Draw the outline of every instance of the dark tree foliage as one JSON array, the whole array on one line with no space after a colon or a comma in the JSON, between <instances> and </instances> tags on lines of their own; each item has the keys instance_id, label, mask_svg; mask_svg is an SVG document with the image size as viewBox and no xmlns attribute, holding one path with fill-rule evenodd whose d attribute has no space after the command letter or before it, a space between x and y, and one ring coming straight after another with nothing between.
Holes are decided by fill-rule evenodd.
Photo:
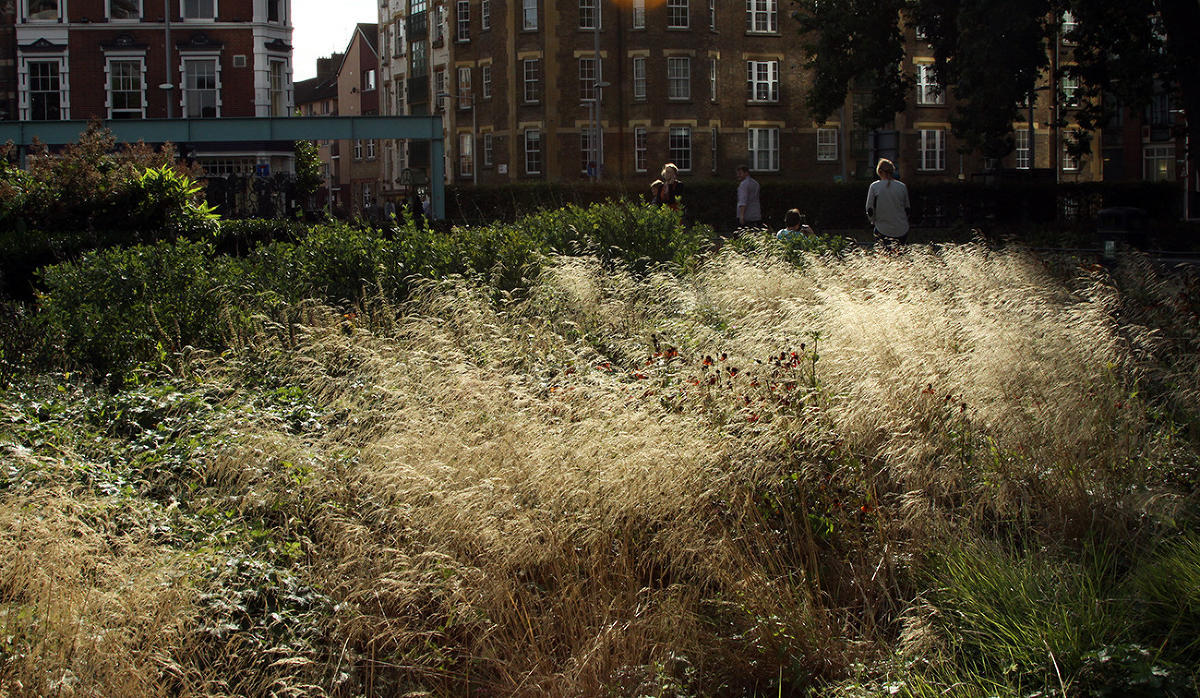
<instances>
[{"instance_id":1,"label":"dark tree foliage","mask_svg":"<svg viewBox=\"0 0 1200 698\"><path fill-rule=\"evenodd\" d=\"M898 75L907 62L899 18L921 27L934 53L939 82L950 86L956 102L951 120L955 132L967 145L992 158L1012 152L1012 125L1030 94L1047 79L1052 57L1058 50L1061 75L1078 79L1080 108L1069 115L1081 128L1074 132L1077 150L1087 149L1089 133L1106 122L1115 106L1138 108L1146 104L1156 89L1175 89L1189 118L1192 143L1200 142L1200 43L1193 38L1200 24L1200 0L885 0L876 3L859 0L793 0L809 66L814 70L814 84L807 103L817 120L827 118L843 104L850 85L866 78L873 89L865 127L885 125L910 99L909 79ZM1064 34L1061 19L1066 11L1076 19L1073 28ZM1059 126L1067 125L1067 110L1060 110Z\"/></svg>"}]
</instances>

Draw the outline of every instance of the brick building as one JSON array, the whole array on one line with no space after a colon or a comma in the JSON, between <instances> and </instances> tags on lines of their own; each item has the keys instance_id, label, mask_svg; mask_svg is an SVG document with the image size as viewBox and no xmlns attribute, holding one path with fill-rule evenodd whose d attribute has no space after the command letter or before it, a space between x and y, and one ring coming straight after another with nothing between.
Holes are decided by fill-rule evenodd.
<instances>
[{"instance_id":1,"label":"brick building","mask_svg":"<svg viewBox=\"0 0 1200 698\"><path fill-rule=\"evenodd\" d=\"M15 117L24 120L258 117L289 115L292 106L290 0L78 0L15 0L13 27L17 92ZM191 152L211 174L291 170L291 143L264 142L253 144L208 144L192 146ZM164 5L169 6L169 16L164 18Z\"/></svg>"},{"instance_id":2,"label":"brick building","mask_svg":"<svg viewBox=\"0 0 1200 698\"><path fill-rule=\"evenodd\" d=\"M17 109L16 50L16 8L17 0L0 0L0 120L16 120Z\"/></svg>"},{"instance_id":3,"label":"brick building","mask_svg":"<svg viewBox=\"0 0 1200 698\"><path fill-rule=\"evenodd\" d=\"M566 0L387 0L378 11L382 114L444 114L448 180L494 183L543 179L567 181L596 174L633 183L654 178L663 162L674 161L689 178L732 178L735 165L747 162L760 180L774 177L811 180L870 179L878 156L895 158L907 180L959 180L997 169L1032 170L1058 181L1176 178L1183 147L1165 128L1168 110L1157 107L1096 135L1090 155L1076 159L1066 149L1076 88L1059 70L1070 61L1071 44L1061 39L1051 49L1051 68L1032 100L1032 129L1025 109L1012 126L1016 150L1001 161L986 161L976 152L962 152L949 124L954 98L933 81L933 53L914 26L906 26L907 72L915 84L909 107L884 130L865 130L857 116L866 95L852 87L843 108L818 124L803 105L810 81L785 1L726 2L694 0ZM428 171L428 148L421 143L384 142L383 197L401 196ZM600 134L594 134L592 108L600 100ZM1068 14L1060 19L1064 35L1072 20Z\"/></svg>"},{"instance_id":4,"label":"brick building","mask_svg":"<svg viewBox=\"0 0 1200 698\"><path fill-rule=\"evenodd\" d=\"M328 57L318 58L316 62L316 77L296 82L294 88L296 113L303 116L338 116L338 89L337 76L345 53L335 53ZM338 142L326 139L316 141L319 157L323 163L322 176L325 184L316 194L315 207L322 209L331 204L333 186L331 164L333 155L339 151Z\"/></svg>"}]
</instances>

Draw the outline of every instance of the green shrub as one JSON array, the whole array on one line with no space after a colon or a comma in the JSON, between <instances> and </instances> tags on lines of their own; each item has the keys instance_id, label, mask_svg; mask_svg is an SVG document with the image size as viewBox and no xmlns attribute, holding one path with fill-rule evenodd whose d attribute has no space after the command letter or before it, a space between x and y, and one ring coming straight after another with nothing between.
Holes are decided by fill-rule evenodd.
<instances>
[{"instance_id":1,"label":"green shrub","mask_svg":"<svg viewBox=\"0 0 1200 698\"><path fill-rule=\"evenodd\" d=\"M39 320L61 362L67 365L89 366L99 374L122 372L138 362L164 359L186 346L218 348L222 343L220 316L224 286L229 266L212 257L210 242L176 241L88 253L76 260L48 267L38 272L45 289L39 296Z\"/></svg>"}]
</instances>

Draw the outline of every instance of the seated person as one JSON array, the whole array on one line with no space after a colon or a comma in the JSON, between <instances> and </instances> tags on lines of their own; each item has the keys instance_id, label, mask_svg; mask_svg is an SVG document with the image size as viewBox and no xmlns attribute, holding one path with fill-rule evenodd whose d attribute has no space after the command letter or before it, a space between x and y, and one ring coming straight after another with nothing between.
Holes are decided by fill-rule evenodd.
<instances>
[{"instance_id":1,"label":"seated person","mask_svg":"<svg viewBox=\"0 0 1200 698\"><path fill-rule=\"evenodd\" d=\"M806 224L804 216L800 213L798 209L794 208L788 211L785 215L785 223L786 227L777 232L777 238L780 240L786 240L801 234L806 235L810 235L814 234L814 230Z\"/></svg>"}]
</instances>

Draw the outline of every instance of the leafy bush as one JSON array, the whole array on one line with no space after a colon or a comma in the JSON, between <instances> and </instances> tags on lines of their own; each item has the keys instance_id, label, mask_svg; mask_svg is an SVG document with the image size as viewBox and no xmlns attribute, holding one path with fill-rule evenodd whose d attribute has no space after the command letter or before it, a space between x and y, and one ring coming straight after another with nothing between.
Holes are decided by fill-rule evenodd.
<instances>
[{"instance_id":1,"label":"leafy bush","mask_svg":"<svg viewBox=\"0 0 1200 698\"><path fill-rule=\"evenodd\" d=\"M211 256L211 243L181 241L90 252L76 260L45 268L39 273L46 290L39 295L40 319L54 350L64 364L89 366L99 374L123 371L139 361L162 360L187 346L212 347L221 346L221 299L229 266Z\"/></svg>"}]
</instances>

